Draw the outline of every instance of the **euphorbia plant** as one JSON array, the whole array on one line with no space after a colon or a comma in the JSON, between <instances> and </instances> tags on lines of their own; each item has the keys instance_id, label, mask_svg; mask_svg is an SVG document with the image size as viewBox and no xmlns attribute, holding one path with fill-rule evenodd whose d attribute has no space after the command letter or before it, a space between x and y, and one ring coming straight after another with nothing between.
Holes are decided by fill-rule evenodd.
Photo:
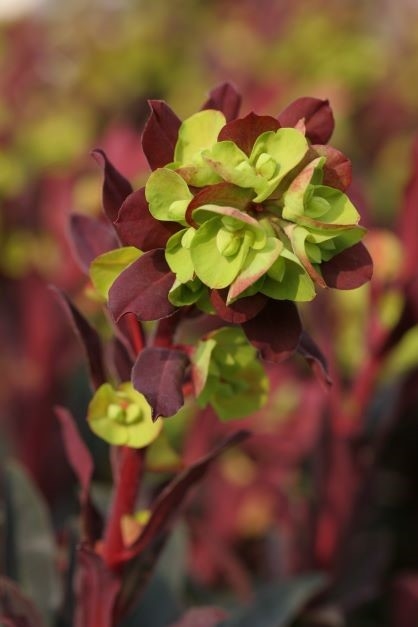
<instances>
[{"instance_id":1,"label":"euphorbia plant","mask_svg":"<svg viewBox=\"0 0 418 627\"><path fill-rule=\"evenodd\" d=\"M335 124L328 102L310 98L298 99L276 118L251 114L238 119L240 97L229 84L214 90L200 112L181 122L165 102L151 101L151 114L143 134L142 147L153 171L143 189L135 191L99 149L93 153L104 169L103 203L107 222L72 217L72 235L80 258L90 263L90 275L97 297L107 301L114 322L113 361L105 360L100 338L74 306L64 301L87 350L95 393L89 406L88 421L93 431L115 447L112 454L115 489L111 508L104 530L89 496L91 462L66 413L59 409L70 457L82 484L85 542L80 551L77 625L116 624L132 605L140 591L132 582L143 578L144 554L153 563L163 544L171 518L192 483L200 479L210 462L228 445L244 437L239 433L177 477L147 510L135 512L136 497L143 477L149 444L164 436L164 417L174 422L186 396L196 397L199 406L211 405L221 420L236 419L258 410L268 399L268 382L261 360L277 363L297 351L318 366L327 381L326 364L318 347L303 329L295 302L313 300L317 290L327 287L352 289L371 278L371 259L360 241L365 230L358 226L359 214L345 193L351 179L351 165L344 155L327 144ZM73 460L80 454L85 461L83 470ZM90 599L85 586L96 591ZM108 605L103 610L103 594Z\"/></svg>"}]
</instances>

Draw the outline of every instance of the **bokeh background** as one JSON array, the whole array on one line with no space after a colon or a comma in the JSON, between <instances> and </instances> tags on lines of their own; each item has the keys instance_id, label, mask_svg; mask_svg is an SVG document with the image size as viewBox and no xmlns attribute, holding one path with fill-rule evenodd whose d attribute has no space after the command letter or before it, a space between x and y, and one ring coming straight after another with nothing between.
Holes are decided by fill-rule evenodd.
<instances>
[{"instance_id":1,"label":"bokeh background","mask_svg":"<svg viewBox=\"0 0 418 627\"><path fill-rule=\"evenodd\" d=\"M231 591L244 598L253 573L282 576L319 569L335 573L335 549L352 510L341 503L364 482L370 466L359 466L391 423L384 412L397 404L405 375L410 377L418 362L418 336L415 318L385 352L396 349L384 367L371 352L368 335L377 297L387 329L396 327L406 297L392 282L398 277L406 244L401 235L409 232L409 247L418 247L417 222L405 226L401 218L405 187L414 169L413 148L418 132L418 2L414 0L211 0L146 1L140 0L0 0L0 398L3 475L31 484L61 542L67 520L78 516L74 477L63 459L63 449L53 407L57 403L71 407L97 462L97 495L106 503L110 476L106 447L90 435L82 420L90 394L81 350L48 285L55 284L69 294L100 327L99 305L88 298L88 285L76 261L68 235L69 213L100 214L101 172L88 153L95 147L103 148L121 172L138 187L149 171L140 146L140 133L148 113L147 98L165 99L181 118L195 112L214 85L230 80L243 94L243 110L275 115L294 98L307 95L329 99L335 113L336 129L332 143L352 159L355 179L352 192L372 233L370 246L378 268L372 288L330 299L331 305L319 305L305 315L312 328L316 328L345 394L344 418L357 419L355 433L342 426L332 456L337 483L328 488L339 504L341 517L320 523L317 540L308 543L312 527L306 510L319 500L311 477L332 471L318 466L318 443L329 403L306 373L288 366L276 374L274 409L247 423L253 430L273 422L278 445L266 454L266 442L226 459L210 480L203 514L190 513L188 524L193 533L183 553L184 570L193 582L191 598L201 603ZM418 613L418 547L403 543L418 521L416 450L418 427L417 402L411 391L408 417L384 460L377 493L396 509L393 526L379 528L379 543L364 544L384 565L371 584L367 577L357 587L373 591L353 602L348 592L332 622L315 624L343 625L344 611L355 617L353 625L412 627L405 606ZM351 383L362 397L364 412L350 413ZM193 428L186 438L185 452L204 448ZM231 557L227 564L212 555L220 537ZM321 317L331 308L333 325L321 328ZM352 450L362 453L338 474ZM272 546L279 557L274 565L265 563ZM370 383L367 392L360 392L359 372ZM3 571L8 573L7 551L2 550ZM236 521L231 512L231 502L241 514ZM365 362L379 371L371 377ZM256 467L266 461L264 475ZM155 618L151 625L169 624ZM380 535L391 536L386 546Z\"/></svg>"}]
</instances>

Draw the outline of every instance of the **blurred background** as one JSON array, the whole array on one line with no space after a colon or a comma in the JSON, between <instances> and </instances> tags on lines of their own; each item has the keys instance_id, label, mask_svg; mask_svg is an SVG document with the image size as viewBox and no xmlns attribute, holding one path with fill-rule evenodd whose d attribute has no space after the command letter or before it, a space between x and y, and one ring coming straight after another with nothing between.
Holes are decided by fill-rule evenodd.
<instances>
[{"instance_id":1,"label":"blurred background","mask_svg":"<svg viewBox=\"0 0 418 627\"><path fill-rule=\"evenodd\" d=\"M355 617L352 625L418 625L402 621L402 607L418 608L418 546L404 545L405 538L418 521L417 468L418 418L413 375L418 362L416 315L376 356L370 343L370 321L376 314L386 330L396 329L407 298L397 283L406 245L418 248L417 221L406 224L402 213L405 185L414 172L413 147L418 131L418 2L414 0L211 0L152 1L134 0L0 0L0 398L3 475L7 478L12 463L14 481L29 481L58 536L77 509L74 477L64 461L62 443L52 408L57 403L71 407L97 460L97 491L106 495L110 477L106 447L87 432L82 420L90 394L82 353L48 286L54 284L70 294L92 320L98 319L98 304L86 298L86 279L76 263L68 236L68 219L71 212L97 216L101 210L101 171L88 154L95 147L103 148L120 171L138 187L149 172L140 145L141 130L148 113L147 98L165 99L182 119L197 110L213 86L230 80L243 95L243 111L275 115L293 99L306 95L329 99L337 122L332 144L352 158L355 178L352 193L371 232L369 244L378 269L372 287L320 301L304 315L329 359L340 387L333 408L318 383L297 366L285 366L272 374L274 398L268 411L245 424L262 434L255 444L223 461L208 481L207 503L223 508L223 524L202 506L189 512L188 575L194 582L192 598L210 600L213 590L232 589L244 598L252 575L302 573L318 568L335 573L344 561L336 547L352 513L350 498L369 474L377 441L380 453L376 511L384 507L384 530L377 524L381 545L370 539L360 551L380 559L368 581L358 585L370 595L341 594L337 602ZM313 479L331 472L336 482L323 490L337 500L338 517L325 512L313 531L309 516L321 507ZM325 417L336 412L343 413L330 457L334 466L317 465ZM212 533L230 552L232 562L213 561L213 546L201 540ZM388 450L383 435L397 422L387 417L388 408L407 416ZM199 450L199 435L191 429L184 437L184 451ZM266 435L273 429L278 446L266 452ZM363 413L350 407L353 390L361 398ZM274 565L265 563L272 546L280 557ZM389 581L392 596L389 610L382 582ZM333 321L325 330L319 323L327 311ZM407 376L410 396L403 392Z\"/></svg>"}]
</instances>

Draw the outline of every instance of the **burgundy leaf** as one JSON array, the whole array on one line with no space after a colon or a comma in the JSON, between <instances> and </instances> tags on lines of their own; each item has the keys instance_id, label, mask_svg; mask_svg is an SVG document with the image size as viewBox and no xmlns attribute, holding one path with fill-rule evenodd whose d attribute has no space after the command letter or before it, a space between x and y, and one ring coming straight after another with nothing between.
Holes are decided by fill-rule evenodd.
<instances>
[{"instance_id":1,"label":"burgundy leaf","mask_svg":"<svg viewBox=\"0 0 418 627\"><path fill-rule=\"evenodd\" d=\"M186 220L191 224L193 224L192 214L195 209L206 204L214 204L222 206L231 206L247 212L251 205L251 200L254 196L253 190L239 187L227 182L222 182L202 188L189 203L186 213Z\"/></svg>"},{"instance_id":2,"label":"burgundy leaf","mask_svg":"<svg viewBox=\"0 0 418 627\"><path fill-rule=\"evenodd\" d=\"M326 157L326 161L323 170L324 175L323 184L344 191L348 188L352 180L352 166L350 160L340 151L328 145L314 145L312 147L318 155Z\"/></svg>"},{"instance_id":3,"label":"burgundy leaf","mask_svg":"<svg viewBox=\"0 0 418 627\"><path fill-rule=\"evenodd\" d=\"M23 593L15 582L4 576L0 576L0 623L6 627L44 627L44 623L37 609L31 600Z\"/></svg>"},{"instance_id":4,"label":"burgundy leaf","mask_svg":"<svg viewBox=\"0 0 418 627\"><path fill-rule=\"evenodd\" d=\"M245 333L250 341L260 352L261 357L267 361L280 362L290 356L296 349L299 343L302 330L301 322L295 304L290 301L280 301L270 300L267 305L257 316L246 322L242 326Z\"/></svg>"},{"instance_id":5,"label":"burgundy leaf","mask_svg":"<svg viewBox=\"0 0 418 627\"><path fill-rule=\"evenodd\" d=\"M77 552L77 568L75 584L75 593L76 597L74 623L74 627L83 627L96 625L102 627L111 627L115 624L113 616L116 600L121 584L119 576L109 570L99 555L85 545L81 545Z\"/></svg>"},{"instance_id":6,"label":"burgundy leaf","mask_svg":"<svg viewBox=\"0 0 418 627\"><path fill-rule=\"evenodd\" d=\"M134 246L145 252L157 248L164 248L168 239L177 231L182 227L178 224L173 222L163 222L155 219L149 211L148 204L145 197L145 188L141 188L128 196L125 200L120 208L116 221L113 223L123 245L128 246Z\"/></svg>"},{"instance_id":7,"label":"burgundy leaf","mask_svg":"<svg viewBox=\"0 0 418 627\"><path fill-rule=\"evenodd\" d=\"M112 227L101 220L86 215L76 214L71 214L69 224L69 232L75 256L82 270L88 272L91 262L99 255L119 247L118 239Z\"/></svg>"},{"instance_id":8,"label":"burgundy leaf","mask_svg":"<svg viewBox=\"0 0 418 627\"><path fill-rule=\"evenodd\" d=\"M92 546L101 536L103 523L101 518L93 504L90 497L90 486L94 469L92 457L87 447L79 434L74 418L68 410L61 406L57 406L53 409L59 420L68 463L69 463L79 482L81 488L80 497L84 537Z\"/></svg>"},{"instance_id":9,"label":"burgundy leaf","mask_svg":"<svg viewBox=\"0 0 418 627\"><path fill-rule=\"evenodd\" d=\"M189 362L188 357L181 351L172 349L156 347L149 347L140 352L132 371L132 382L135 388L145 396L151 406L153 418L173 416L181 408L184 403L182 388L185 376L185 371Z\"/></svg>"},{"instance_id":10,"label":"burgundy leaf","mask_svg":"<svg viewBox=\"0 0 418 627\"><path fill-rule=\"evenodd\" d=\"M124 314L131 313L135 314L139 319L144 321L161 319L170 315L175 311L175 307L168 301L168 293L174 282L175 276L170 270L166 262L163 249L155 249L144 254L121 273L112 285L109 292L109 309L117 322Z\"/></svg>"},{"instance_id":11,"label":"burgundy leaf","mask_svg":"<svg viewBox=\"0 0 418 627\"><path fill-rule=\"evenodd\" d=\"M101 385L107 381L107 378L105 369L102 344L99 336L97 332L68 298L65 294L55 287L51 287L57 296L60 304L64 310L72 326L73 330L79 339L85 351L87 358L89 367L91 382L94 389L96 389Z\"/></svg>"},{"instance_id":12,"label":"burgundy leaf","mask_svg":"<svg viewBox=\"0 0 418 627\"><path fill-rule=\"evenodd\" d=\"M173 623L171 627L217 627L221 621L229 617L228 615L223 609L215 607L199 607L189 609L183 616L181 619Z\"/></svg>"},{"instance_id":13,"label":"burgundy leaf","mask_svg":"<svg viewBox=\"0 0 418 627\"><path fill-rule=\"evenodd\" d=\"M251 112L246 117L232 121L225 125L221 130L218 137L218 141L223 141L228 140L232 141L236 144L249 156L256 139L263 133L267 131L277 131L280 127L280 123L274 118L270 116L259 116Z\"/></svg>"},{"instance_id":14,"label":"burgundy leaf","mask_svg":"<svg viewBox=\"0 0 418 627\"><path fill-rule=\"evenodd\" d=\"M303 330L300 337L299 343L296 351L303 356L307 361L316 375L317 375L321 382L328 386L332 384L328 369L328 365L325 357L318 346L310 335L304 330Z\"/></svg>"},{"instance_id":15,"label":"burgundy leaf","mask_svg":"<svg viewBox=\"0 0 418 627\"><path fill-rule=\"evenodd\" d=\"M229 323L238 324L244 323L258 315L265 306L268 300L267 296L260 293L239 299L229 305L225 305L228 292L228 288L220 290L212 290L211 295L211 302L218 316Z\"/></svg>"},{"instance_id":16,"label":"burgundy leaf","mask_svg":"<svg viewBox=\"0 0 418 627\"><path fill-rule=\"evenodd\" d=\"M213 109L221 111L225 116L226 120L229 121L237 117L240 109L242 97L230 83L226 82L215 88L210 92L209 97L202 107L202 109Z\"/></svg>"},{"instance_id":17,"label":"burgundy leaf","mask_svg":"<svg viewBox=\"0 0 418 627\"><path fill-rule=\"evenodd\" d=\"M217 447L211 451L205 456L179 474L159 495L152 507L152 511L151 516L142 533L138 539L125 553L125 557L133 558L141 553L145 547L168 528L179 509L190 488L196 483L202 479L211 463L223 452L230 447L240 443L250 435L249 432L241 430L229 436Z\"/></svg>"},{"instance_id":18,"label":"burgundy leaf","mask_svg":"<svg viewBox=\"0 0 418 627\"><path fill-rule=\"evenodd\" d=\"M332 135L334 128L334 117L328 100L324 100L308 97L303 97L296 100L283 110L278 117L281 127L294 127L300 119L304 119L306 131L306 135L313 144L326 144Z\"/></svg>"},{"instance_id":19,"label":"burgundy leaf","mask_svg":"<svg viewBox=\"0 0 418 627\"><path fill-rule=\"evenodd\" d=\"M346 290L353 289L359 287L371 279L373 272L373 262L364 244L360 242L341 252L328 261L321 264L321 271L326 284L328 287Z\"/></svg>"},{"instance_id":20,"label":"burgundy leaf","mask_svg":"<svg viewBox=\"0 0 418 627\"><path fill-rule=\"evenodd\" d=\"M142 145L144 153L152 170L162 167L173 161L174 155L174 151L178 136L178 131L181 124L180 120L168 105L164 101L158 100L150 100L148 103L150 107L151 113L146 123L142 136Z\"/></svg>"},{"instance_id":21,"label":"burgundy leaf","mask_svg":"<svg viewBox=\"0 0 418 627\"><path fill-rule=\"evenodd\" d=\"M113 165L107 157L104 151L100 149L94 149L91 154L102 168L104 172L104 178L102 196L103 207L107 216L112 222L117 218L118 212L125 198L133 191L130 183Z\"/></svg>"},{"instance_id":22,"label":"burgundy leaf","mask_svg":"<svg viewBox=\"0 0 418 627\"><path fill-rule=\"evenodd\" d=\"M418 262L418 248L416 240L418 229L418 139L416 139L413 147L412 160L412 172L406 187L399 219L398 230L402 240L405 253L404 266L404 272L407 277L416 273Z\"/></svg>"},{"instance_id":23,"label":"burgundy leaf","mask_svg":"<svg viewBox=\"0 0 418 627\"><path fill-rule=\"evenodd\" d=\"M115 375L121 383L130 380L131 372L133 364L133 360L129 350L124 342L116 337L111 340L110 347L111 361L115 371ZM126 318L127 317L122 317L121 322Z\"/></svg>"}]
</instances>

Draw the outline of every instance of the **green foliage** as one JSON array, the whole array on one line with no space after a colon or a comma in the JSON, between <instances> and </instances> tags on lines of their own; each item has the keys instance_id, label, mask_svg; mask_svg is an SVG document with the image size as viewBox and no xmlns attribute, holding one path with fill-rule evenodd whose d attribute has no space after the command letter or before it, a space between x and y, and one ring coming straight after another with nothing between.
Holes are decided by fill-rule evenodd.
<instances>
[{"instance_id":1,"label":"green foliage","mask_svg":"<svg viewBox=\"0 0 418 627\"><path fill-rule=\"evenodd\" d=\"M258 410L267 402L269 386L268 379L260 363L256 357L256 351L248 342L243 332L238 328L223 328L212 333L204 340L200 341L197 346L193 358L193 372L198 404L202 407L210 404L221 420L226 420L242 418Z\"/></svg>"},{"instance_id":2,"label":"green foliage","mask_svg":"<svg viewBox=\"0 0 418 627\"><path fill-rule=\"evenodd\" d=\"M128 266L139 258L142 254L140 250L134 247L122 247L102 254L95 258L91 264L89 269L90 275L93 285L100 296L107 301L109 289L115 280Z\"/></svg>"}]
</instances>

